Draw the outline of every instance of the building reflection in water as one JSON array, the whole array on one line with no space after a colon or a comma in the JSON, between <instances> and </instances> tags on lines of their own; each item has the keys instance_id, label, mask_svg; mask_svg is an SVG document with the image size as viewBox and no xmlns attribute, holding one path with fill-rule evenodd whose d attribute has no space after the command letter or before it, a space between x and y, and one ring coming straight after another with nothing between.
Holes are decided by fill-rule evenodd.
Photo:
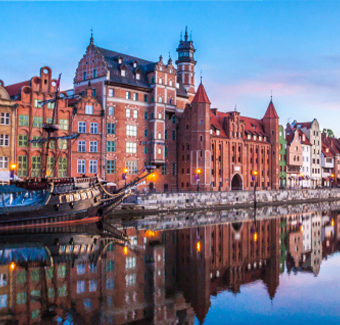
<instances>
[{"instance_id":1,"label":"building reflection in water","mask_svg":"<svg viewBox=\"0 0 340 325\"><path fill-rule=\"evenodd\" d=\"M136 224L126 225L125 231L130 240L128 248L109 237L84 228L73 229L65 228L37 230L33 233L9 234L4 233L0 238L0 323L5 324L123 324L134 322L141 324L194 324L195 315L202 325L210 307L210 298L225 290L238 295L244 286L259 280L264 283L269 299L274 299L279 285L280 272L309 272L318 275L322 260L337 250L340 237L340 215L337 211L309 212L304 211L279 217L259 219L255 224L252 219L226 223L165 230L158 230L153 226L141 230ZM257 233L257 238L252 234Z\"/></svg>"}]
</instances>

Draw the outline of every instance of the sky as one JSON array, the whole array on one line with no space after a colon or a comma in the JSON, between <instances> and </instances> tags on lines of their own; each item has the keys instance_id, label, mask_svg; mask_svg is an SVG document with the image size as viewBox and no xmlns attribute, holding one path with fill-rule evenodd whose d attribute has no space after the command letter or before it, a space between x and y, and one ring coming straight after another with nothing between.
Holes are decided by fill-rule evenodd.
<instances>
[{"instance_id":1,"label":"sky","mask_svg":"<svg viewBox=\"0 0 340 325\"><path fill-rule=\"evenodd\" d=\"M187 25L196 49L196 85L198 85L201 69L204 85L213 107L223 111L229 111L235 108L243 115L258 118L262 118L269 103L271 94L282 125L295 119L301 122L318 119L321 129L330 128L340 138L340 35L340 1L184 1L157 1L141 2L137 1L39 2L0 2L0 78L7 85L30 79L39 73L40 68L45 65L51 66L55 78L62 72L62 89L71 89L76 68L88 45L92 27L95 45L156 62L161 54L166 60L170 54L174 60L181 33Z\"/></svg>"}]
</instances>

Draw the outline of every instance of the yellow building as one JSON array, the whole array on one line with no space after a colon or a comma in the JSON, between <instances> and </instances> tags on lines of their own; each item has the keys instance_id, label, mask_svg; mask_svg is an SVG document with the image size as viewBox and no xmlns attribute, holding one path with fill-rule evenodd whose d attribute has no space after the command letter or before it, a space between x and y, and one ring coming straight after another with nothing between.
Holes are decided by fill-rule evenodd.
<instances>
[{"instance_id":1,"label":"yellow building","mask_svg":"<svg viewBox=\"0 0 340 325\"><path fill-rule=\"evenodd\" d=\"M6 184L10 179L10 165L15 162L15 138L16 134L15 129L15 120L16 106L15 101L10 99L10 97L8 93L4 87L4 83L0 79L0 185Z\"/></svg>"}]
</instances>

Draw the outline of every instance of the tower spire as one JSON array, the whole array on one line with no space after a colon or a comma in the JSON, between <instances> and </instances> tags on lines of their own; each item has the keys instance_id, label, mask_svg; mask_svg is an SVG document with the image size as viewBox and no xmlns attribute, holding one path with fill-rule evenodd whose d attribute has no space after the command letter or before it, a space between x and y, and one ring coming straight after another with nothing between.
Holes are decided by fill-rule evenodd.
<instances>
[{"instance_id":1,"label":"tower spire","mask_svg":"<svg viewBox=\"0 0 340 325\"><path fill-rule=\"evenodd\" d=\"M94 44L93 33L93 28L91 28L91 32L90 45L93 45Z\"/></svg>"},{"instance_id":2,"label":"tower spire","mask_svg":"<svg viewBox=\"0 0 340 325\"><path fill-rule=\"evenodd\" d=\"M188 34L187 27L186 25L185 32L185 41L189 40L188 39Z\"/></svg>"},{"instance_id":3,"label":"tower spire","mask_svg":"<svg viewBox=\"0 0 340 325\"><path fill-rule=\"evenodd\" d=\"M272 89L271 91L271 103L272 101Z\"/></svg>"}]
</instances>

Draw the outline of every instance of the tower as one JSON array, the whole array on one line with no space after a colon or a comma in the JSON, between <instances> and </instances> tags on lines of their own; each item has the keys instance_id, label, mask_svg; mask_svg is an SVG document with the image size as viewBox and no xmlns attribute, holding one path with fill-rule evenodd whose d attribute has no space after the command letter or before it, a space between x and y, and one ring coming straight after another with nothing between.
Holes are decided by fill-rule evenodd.
<instances>
[{"instance_id":1,"label":"tower","mask_svg":"<svg viewBox=\"0 0 340 325\"><path fill-rule=\"evenodd\" d=\"M181 79L188 94L191 100L195 96L195 86L194 82L196 61L194 59L195 48L194 48L192 39L190 38L188 41L188 34L186 26L184 38L184 42L181 35L180 43L176 50L178 53L178 58L176 62L178 68L177 75Z\"/></svg>"},{"instance_id":2,"label":"tower","mask_svg":"<svg viewBox=\"0 0 340 325\"><path fill-rule=\"evenodd\" d=\"M264 129L267 136L268 140L271 144L272 148L270 155L272 157L268 157L270 166L270 183L271 189L278 189L279 187L278 181L279 177L279 122L278 124L279 119L271 98L271 100L269 104L265 114L263 118Z\"/></svg>"}]
</instances>

